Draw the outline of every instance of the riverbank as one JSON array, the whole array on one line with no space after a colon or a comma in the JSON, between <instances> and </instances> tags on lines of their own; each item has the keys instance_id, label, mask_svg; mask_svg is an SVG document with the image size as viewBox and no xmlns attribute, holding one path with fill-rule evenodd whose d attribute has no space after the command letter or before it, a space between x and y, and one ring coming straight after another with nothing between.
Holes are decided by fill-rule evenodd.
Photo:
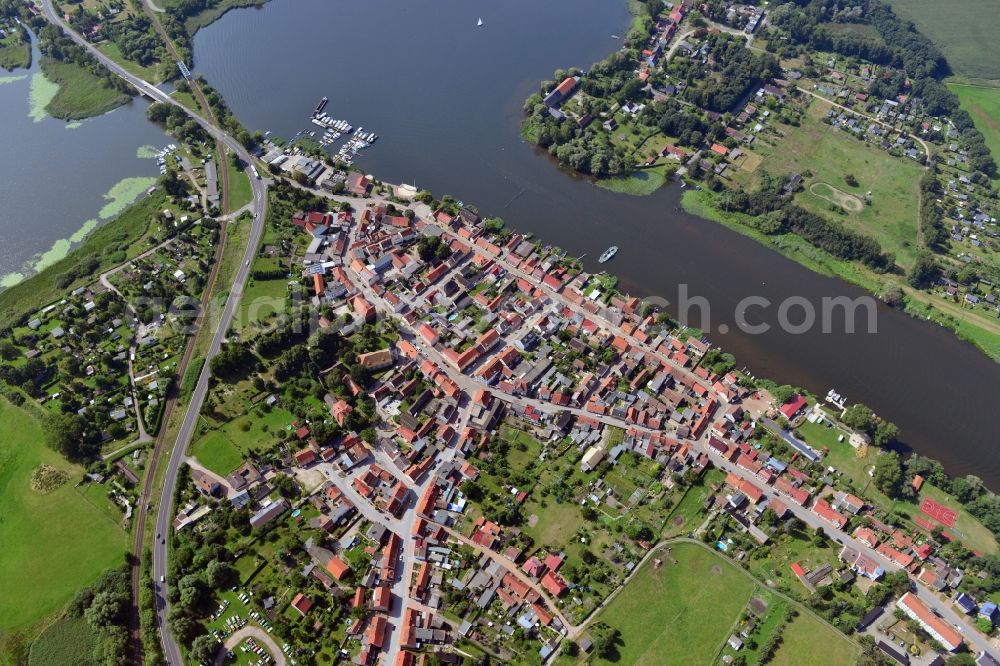
<instances>
[{"instance_id":1,"label":"riverbank","mask_svg":"<svg viewBox=\"0 0 1000 666\"><path fill-rule=\"evenodd\" d=\"M756 228L756 218L744 214L721 211L716 204L714 194L708 191L688 189L681 199L683 210L694 215L723 225L732 230L749 237L777 251L786 257L818 273L842 279L884 299L890 290L898 290L903 296L902 309L915 318L930 320L952 331L960 338L974 345L995 362L1000 363L1000 325L989 327L980 324L958 305L910 287L900 276L876 273L854 262L839 259L813 246L799 236L790 233L767 235Z\"/></svg>"},{"instance_id":2,"label":"riverbank","mask_svg":"<svg viewBox=\"0 0 1000 666\"><path fill-rule=\"evenodd\" d=\"M268 0L221 0L218 4L186 19L184 25L188 34L192 39L197 31L213 23L223 17L225 14L234 9L253 7L261 8ZM172 3L164 2L162 4L169 6Z\"/></svg>"},{"instance_id":3,"label":"riverbank","mask_svg":"<svg viewBox=\"0 0 1000 666\"><path fill-rule=\"evenodd\" d=\"M0 68L9 72L19 69L29 69L32 61L30 44L26 41L14 34L0 40Z\"/></svg>"},{"instance_id":4,"label":"riverbank","mask_svg":"<svg viewBox=\"0 0 1000 666\"><path fill-rule=\"evenodd\" d=\"M59 295L79 285L92 280L94 276L113 266L121 263L150 246L150 237L157 231L151 227L151 222L163 204L165 196L159 189L153 195L146 197L125 209L122 213L88 235L79 247L73 250L65 257L28 279L0 292L0 330L10 327L27 314L57 299Z\"/></svg>"},{"instance_id":5,"label":"riverbank","mask_svg":"<svg viewBox=\"0 0 1000 666\"><path fill-rule=\"evenodd\" d=\"M40 60L41 70L47 79L59 86L58 91L44 107L47 113L56 118L64 120L80 120L104 114L124 104L131 99L128 95L108 85L106 81L74 62L65 62L46 56Z\"/></svg>"}]
</instances>

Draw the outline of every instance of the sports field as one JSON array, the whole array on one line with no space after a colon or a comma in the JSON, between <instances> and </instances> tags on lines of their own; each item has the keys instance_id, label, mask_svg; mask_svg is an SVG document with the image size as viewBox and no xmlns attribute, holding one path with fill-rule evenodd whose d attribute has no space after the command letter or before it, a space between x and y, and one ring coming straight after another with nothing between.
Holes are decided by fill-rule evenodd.
<instances>
[{"instance_id":1,"label":"sports field","mask_svg":"<svg viewBox=\"0 0 1000 666\"><path fill-rule=\"evenodd\" d=\"M61 608L80 586L90 583L104 569L120 562L127 545L126 534L118 524L74 487L82 472L81 467L68 464L57 453L45 447L41 425L27 412L0 398L0 505L3 509L0 519L0 596L0 634L35 623ZM42 462L70 472L70 482L44 494L31 489L31 473Z\"/></svg>"}]
</instances>

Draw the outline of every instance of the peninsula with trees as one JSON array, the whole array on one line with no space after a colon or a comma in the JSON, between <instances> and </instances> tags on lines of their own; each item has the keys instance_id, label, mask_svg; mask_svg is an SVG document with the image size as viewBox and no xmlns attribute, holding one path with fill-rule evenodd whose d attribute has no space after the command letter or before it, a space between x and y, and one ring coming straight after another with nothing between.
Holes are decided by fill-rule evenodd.
<instances>
[{"instance_id":1,"label":"peninsula with trees","mask_svg":"<svg viewBox=\"0 0 1000 666\"><path fill-rule=\"evenodd\" d=\"M684 208L749 235L812 269L851 281L918 317L933 319L974 343L994 360L1000 360L1000 282L997 167L982 132L943 79L951 72L939 49L882 0L864 3L776 2L765 7L720 2L666 4L653 0L634 4L635 20L620 49L588 69L557 70L524 104L523 137L548 150L560 165L592 177L596 185L634 195L650 194L671 179L691 186L683 195Z\"/></svg>"}]
</instances>

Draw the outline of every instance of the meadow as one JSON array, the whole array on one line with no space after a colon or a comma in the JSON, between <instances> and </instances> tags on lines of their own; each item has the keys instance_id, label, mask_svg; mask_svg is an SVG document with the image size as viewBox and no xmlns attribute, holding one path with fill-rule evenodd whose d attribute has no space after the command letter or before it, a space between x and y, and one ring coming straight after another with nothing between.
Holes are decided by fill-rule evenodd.
<instances>
[{"instance_id":1,"label":"meadow","mask_svg":"<svg viewBox=\"0 0 1000 666\"><path fill-rule=\"evenodd\" d=\"M775 666L796 666L814 661L818 655L822 655L822 663L833 665L846 665L855 663L858 656L858 648L850 639L811 615L801 612L784 629L781 634L781 643L769 663Z\"/></svg>"},{"instance_id":2,"label":"meadow","mask_svg":"<svg viewBox=\"0 0 1000 666\"><path fill-rule=\"evenodd\" d=\"M885 251L894 252L900 266L909 267L918 249L918 184L924 169L911 158L895 157L883 149L860 140L823 122L830 105L817 99L810 104L800 127L780 126L785 134L768 153L760 165L760 170L776 176L784 176L792 172L802 173L804 189L795 195L795 203L825 218L841 222L848 228L878 240ZM861 203L867 192L871 192L871 203ZM855 177L854 186L848 183L848 175Z\"/></svg>"},{"instance_id":3,"label":"meadow","mask_svg":"<svg viewBox=\"0 0 1000 666\"><path fill-rule=\"evenodd\" d=\"M119 562L127 547L127 535L118 522L77 489L73 484L82 476L82 469L63 460L60 455L46 447L40 423L26 411L0 398L0 505L3 509L0 525L0 581L0 634L16 630L38 622L60 609L72 596L78 588L91 582L106 568ZM43 462L70 473L69 482L47 493L36 492L30 486L31 472Z\"/></svg>"},{"instance_id":4,"label":"meadow","mask_svg":"<svg viewBox=\"0 0 1000 666\"><path fill-rule=\"evenodd\" d=\"M129 96L111 87L103 80L77 64L70 62L62 62L45 56L41 61L41 69L49 80L59 84L59 91L46 107L46 111L56 118L68 120L77 120L104 114L129 101Z\"/></svg>"},{"instance_id":5,"label":"meadow","mask_svg":"<svg viewBox=\"0 0 1000 666\"><path fill-rule=\"evenodd\" d=\"M711 664L754 590L754 583L723 557L693 543L676 543L661 555L662 565L657 567L651 558L629 583L595 618L621 631L621 644L617 646L618 658L613 661L595 658L592 663L663 664Z\"/></svg>"}]
</instances>

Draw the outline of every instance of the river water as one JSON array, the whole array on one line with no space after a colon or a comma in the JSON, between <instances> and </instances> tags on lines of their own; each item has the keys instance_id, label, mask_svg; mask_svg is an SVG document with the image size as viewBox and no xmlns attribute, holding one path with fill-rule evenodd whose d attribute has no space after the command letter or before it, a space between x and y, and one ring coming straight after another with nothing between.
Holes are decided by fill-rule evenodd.
<instances>
[{"instance_id":1,"label":"river water","mask_svg":"<svg viewBox=\"0 0 1000 666\"><path fill-rule=\"evenodd\" d=\"M39 53L35 47L31 70L0 71L0 125L3 129L3 164L0 175L0 286L6 286L65 255L91 229L140 196L159 174L154 158L138 156L142 146L161 148L170 142L167 136L145 118L146 102L134 101L105 115L76 123L69 123L47 116L42 110L56 89L45 80L38 67Z\"/></svg>"},{"instance_id":2,"label":"river water","mask_svg":"<svg viewBox=\"0 0 1000 666\"><path fill-rule=\"evenodd\" d=\"M861 297L862 290L810 271L747 238L679 210L680 189L673 185L648 198L613 194L562 171L518 136L522 100L558 67L587 67L621 44L611 36L624 34L630 20L623 3L613 0L508 0L502 3L438 0L431 4L384 0L273 0L260 9L235 10L196 35L194 67L222 92L235 113L252 130L271 130L284 138L313 127L307 119L320 96L330 97L327 113L380 134L380 140L357 164L385 181L416 183L438 194L450 193L478 205L485 214L503 216L510 226L562 247L595 269L597 256L612 243L621 249L608 268L620 277L622 288L638 296L662 296L677 304L680 285L711 303L710 340L736 356L752 372L823 394L834 387L851 401L862 401L901 427L907 446L940 460L952 474L978 474L993 490L1000 490L1000 446L994 416L1000 391L1000 366L944 329L879 305L876 334L843 332L843 322L834 317L835 332L795 335L778 330L778 302L791 297L805 298L820 313L824 297ZM747 314L748 321L773 325L769 333L751 336L736 327L736 303L748 296L763 296L776 305Z\"/></svg>"}]
</instances>

